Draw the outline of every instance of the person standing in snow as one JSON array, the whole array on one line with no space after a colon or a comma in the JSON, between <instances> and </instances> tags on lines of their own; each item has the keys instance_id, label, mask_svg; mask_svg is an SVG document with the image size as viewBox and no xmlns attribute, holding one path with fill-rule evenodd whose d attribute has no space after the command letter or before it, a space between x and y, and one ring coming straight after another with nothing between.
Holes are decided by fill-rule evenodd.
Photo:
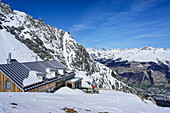
<instances>
[{"instance_id":1,"label":"person standing in snow","mask_svg":"<svg viewBox=\"0 0 170 113\"><path fill-rule=\"evenodd\" d=\"M95 93L95 86L92 86L92 92Z\"/></svg>"}]
</instances>

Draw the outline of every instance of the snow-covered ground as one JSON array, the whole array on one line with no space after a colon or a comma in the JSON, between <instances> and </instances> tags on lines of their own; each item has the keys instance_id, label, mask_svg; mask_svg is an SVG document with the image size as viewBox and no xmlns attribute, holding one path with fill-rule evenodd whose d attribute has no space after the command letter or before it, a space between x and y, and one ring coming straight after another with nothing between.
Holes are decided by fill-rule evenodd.
<instances>
[{"instance_id":1,"label":"snow-covered ground","mask_svg":"<svg viewBox=\"0 0 170 113\"><path fill-rule=\"evenodd\" d=\"M70 108L78 112L79 113L96 113L100 112L117 113L168 113L170 112L170 108L165 108L159 107L152 103L153 102L147 101L143 102L142 100L135 95L129 93L125 93L117 91L111 90L100 90L100 94L87 94L79 90L73 90L66 87L60 89L56 92L52 94L53 93L0 93L0 113L64 113L66 112L62 109L65 108Z\"/></svg>"}]
</instances>

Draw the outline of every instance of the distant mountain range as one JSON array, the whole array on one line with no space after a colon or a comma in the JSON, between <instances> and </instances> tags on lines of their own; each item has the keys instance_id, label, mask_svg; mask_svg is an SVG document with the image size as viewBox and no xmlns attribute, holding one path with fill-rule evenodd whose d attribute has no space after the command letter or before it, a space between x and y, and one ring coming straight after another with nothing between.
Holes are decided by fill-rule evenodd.
<instances>
[{"instance_id":1,"label":"distant mountain range","mask_svg":"<svg viewBox=\"0 0 170 113\"><path fill-rule=\"evenodd\" d=\"M98 49L96 50L91 48L87 48L88 53L89 52L93 59L111 59L115 60L118 59L122 61L128 60L129 61L146 62L156 62L154 63L163 62L165 64L169 65L170 63L170 49L159 48L149 47L145 46L147 47L140 48L128 49Z\"/></svg>"},{"instance_id":2,"label":"distant mountain range","mask_svg":"<svg viewBox=\"0 0 170 113\"><path fill-rule=\"evenodd\" d=\"M159 96L162 89L163 89L167 90L165 94L165 100L167 99L169 100L167 95L169 95L170 93L170 49L159 48L149 47L142 47L144 48L126 49L98 49L96 50L91 48L87 48L87 50L91 56L94 60L101 63L105 65L114 71L119 75L118 79L132 86L146 90L147 90L148 93L148 88L157 88L157 89L153 94L157 96L157 93ZM150 95L153 92L149 93Z\"/></svg>"}]
</instances>

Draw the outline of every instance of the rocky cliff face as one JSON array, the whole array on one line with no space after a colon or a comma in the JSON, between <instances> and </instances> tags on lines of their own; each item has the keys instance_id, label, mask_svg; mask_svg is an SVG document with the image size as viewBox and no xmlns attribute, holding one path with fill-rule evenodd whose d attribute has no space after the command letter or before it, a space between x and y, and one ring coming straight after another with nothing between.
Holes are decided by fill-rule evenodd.
<instances>
[{"instance_id":1,"label":"rocky cliff face","mask_svg":"<svg viewBox=\"0 0 170 113\"><path fill-rule=\"evenodd\" d=\"M85 82L89 84L90 85L95 83L96 87L111 89L114 89L126 91L131 91L132 93L132 89L112 76L114 73L112 70L103 65L99 63L94 61L89 55L85 48L74 40L69 32L66 32L60 29L59 31L56 27L54 27L45 24L42 19L35 20L33 17L23 12L16 11L11 9L10 5L7 5L0 1L0 30L10 33L11 36L15 36L15 40L16 38L22 44L26 45L29 49L35 53L43 60L47 60L56 59L58 60L65 65L70 69L76 71L77 75L83 77ZM5 47L4 48L0 48L0 49L4 49Z\"/></svg>"}]
</instances>

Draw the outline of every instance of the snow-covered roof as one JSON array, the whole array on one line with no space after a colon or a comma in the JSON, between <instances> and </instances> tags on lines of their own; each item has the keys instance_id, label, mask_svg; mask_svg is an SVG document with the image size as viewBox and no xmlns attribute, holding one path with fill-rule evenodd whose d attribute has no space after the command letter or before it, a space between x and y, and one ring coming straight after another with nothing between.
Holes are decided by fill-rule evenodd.
<instances>
[{"instance_id":1,"label":"snow-covered roof","mask_svg":"<svg viewBox=\"0 0 170 113\"><path fill-rule=\"evenodd\" d=\"M25 66L28 67L29 70L32 70L40 72L46 73L46 69L48 68L52 69L56 69L60 68L58 69L65 68L66 70L66 67L59 62L55 60L51 60L53 61L45 61L31 62L21 63Z\"/></svg>"},{"instance_id":2,"label":"snow-covered roof","mask_svg":"<svg viewBox=\"0 0 170 113\"><path fill-rule=\"evenodd\" d=\"M6 74L4 75L6 76L21 89L23 90L24 87L23 83L24 79L28 78L30 70L31 71L35 71L43 73L46 73L46 69L49 68L64 68L68 69L66 67L59 62L55 60L49 61L39 61L33 62L19 63L17 60L13 59L11 60L11 64L6 64L0 65L0 71L4 73L2 74Z\"/></svg>"},{"instance_id":3,"label":"snow-covered roof","mask_svg":"<svg viewBox=\"0 0 170 113\"><path fill-rule=\"evenodd\" d=\"M84 78L77 77L75 77L65 82L70 82L74 83L83 79Z\"/></svg>"},{"instance_id":4,"label":"snow-covered roof","mask_svg":"<svg viewBox=\"0 0 170 113\"><path fill-rule=\"evenodd\" d=\"M6 64L0 65L0 71L4 73L2 74L6 74L4 75L6 76L14 83L21 89L23 89L23 80L28 77L29 73L29 70L21 64L16 60L12 59L11 62L11 64Z\"/></svg>"}]
</instances>

